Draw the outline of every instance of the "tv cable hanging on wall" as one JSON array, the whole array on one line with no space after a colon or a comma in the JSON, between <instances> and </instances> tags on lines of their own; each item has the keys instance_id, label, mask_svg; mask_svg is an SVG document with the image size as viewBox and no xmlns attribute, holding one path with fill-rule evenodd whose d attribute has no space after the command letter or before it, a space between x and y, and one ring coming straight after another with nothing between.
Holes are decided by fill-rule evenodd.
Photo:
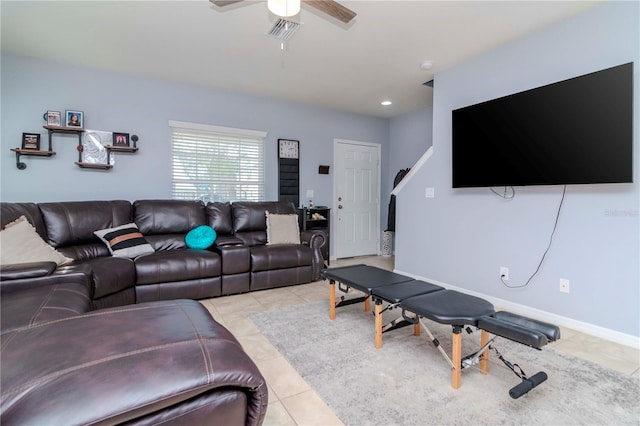
<instances>
[{"instance_id":1,"label":"tv cable hanging on wall","mask_svg":"<svg viewBox=\"0 0 640 426\"><path fill-rule=\"evenodd\" d=\"M560 202L558 208L553 228L550 236L548 245L542 256L538 265L536 269L533 273L527 280L524 284L520 285L512 286L507 283L504 279L504 275L500 275L500 279L505 286L509 288L523 288L528 286L531 281L539 271L546 256L551 247L553 240L554 235L557 228L558 223L561 210L564 200L566 192L566 185L564 185ZM511 197L504 197L502 198L512 199L515 195L515 191L512 186L513 194ZM493 192L500 196L503 196L496 192L492 189ZM506 195L506 189L505 192Z\"/></svg>"}]
</instances>

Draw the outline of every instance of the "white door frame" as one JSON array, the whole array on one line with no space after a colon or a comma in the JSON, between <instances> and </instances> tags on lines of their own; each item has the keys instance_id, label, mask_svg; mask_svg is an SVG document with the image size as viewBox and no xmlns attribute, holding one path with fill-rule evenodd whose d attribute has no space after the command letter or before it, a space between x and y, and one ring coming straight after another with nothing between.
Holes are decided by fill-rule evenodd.
<instances>
[{"instance_id":1,"label":"white door frame","mask_svg":"<svg viewBox=\"0 0 640 426\"><path fill-rule=\"evenodd\" d=\"M347 145L358 145L365 146L377 149L378 158L376 190L377 198L376 206L377 210L376 237L376 254L380 256L380 225L381 221L380 208L381 184L381 144L366 142L335 138L333 145L333 165L337 164L337 151L336 146L340 144ZM338 176L337 168L333 174L333 194L332 203L335 207L333 210L337 219L337 206L336 202L337 198L337 189L336 176ZM330 239L332 246L330 252L335 254L329 258L336 261L337 257L335 256L336 250L336 245L335 247L336 237ZM331 220L331 227L330 231L332 236L337 236L337 220Z\"/></svg>"}]
</instances>

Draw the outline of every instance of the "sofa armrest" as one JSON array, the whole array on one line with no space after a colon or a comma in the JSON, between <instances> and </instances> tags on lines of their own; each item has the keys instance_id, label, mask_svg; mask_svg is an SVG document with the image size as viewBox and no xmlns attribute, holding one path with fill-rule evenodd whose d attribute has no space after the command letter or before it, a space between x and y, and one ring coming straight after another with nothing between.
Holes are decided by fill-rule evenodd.
<instances>
[{"instance_id":1,"label":"sofa armrest","mask_svg":"<svg viewBox=\"0 0 640 426\"><path fill-rule=\"evenodd\" d=\"M222 247L229 246L244 245L244 242L240 239L234 236L230 235L224 235L222 236L218 236L216 239L213 247Z\"/></svg>"},{"instance_id":2,"label":"sofa armrest","mask_svg":"<svg viewBox=\"0 0 640 426\"><path fill-rule=\"evenodd\" d=\"M93 293L92 284L90 278L87 274L81 272L61 273L56 270L53 274L32 277L3 280L0 281L0 288L3 294L28 289L45 286L68 283L78 283L87 288L86 293L90 298Z\"/></svg>"},{"instance_id":3,"label":"sofa armrest","mask_svg":"<svg viewBox=\"0 0 640 426\"><path fill-rule=\"evenodd\" d=\"M300 231L301 243L310 247L313 253L312 270L312 276L313 280L321 280L321 271L325 266L322 252L322 248L327 242L327 234L322 230L307 230L307 231Z\"/></svg>"},{"instance_id":4,"label":"sofa armrest","mask_svg":"<svg viewBox=\"0 0 640 426\"><path fill-rule=\"evenodd\" d=\"M5 265L0 268L0 281L20 279L25 279L45 276L50 275L56 270L57 266L56 262L32 262L26 263Z\"/></svg>"}]
</instances>

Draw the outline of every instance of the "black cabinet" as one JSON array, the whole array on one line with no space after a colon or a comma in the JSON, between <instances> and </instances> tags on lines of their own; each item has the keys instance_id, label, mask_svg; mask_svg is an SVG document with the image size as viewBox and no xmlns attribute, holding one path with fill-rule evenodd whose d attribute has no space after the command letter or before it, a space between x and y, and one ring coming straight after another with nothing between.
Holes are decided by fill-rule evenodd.
<instances>
[{"instance_id":1,"label":"black cabinet","mask_svg":"<svg viewBox=\"0 0 640 426\"><path fill-rule=\"evenodd\" d=\"M316 230L321 230L326 233L327 239L325 246L322 249L323 256L329 265L330 263L330 208L305 208L298 208L298 218L300 229L301 231Z\"/></svg>"}]
</instances>

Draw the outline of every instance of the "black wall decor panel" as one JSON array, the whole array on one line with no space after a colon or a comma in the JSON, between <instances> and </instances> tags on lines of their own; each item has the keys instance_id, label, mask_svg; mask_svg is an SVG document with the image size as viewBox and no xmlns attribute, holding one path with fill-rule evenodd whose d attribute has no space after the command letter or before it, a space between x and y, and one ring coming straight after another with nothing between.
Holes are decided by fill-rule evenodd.
<instances>
[{"instance_id":1,"label":"black wall decor panel","mask_svg":"<svg viewBox=\"0 0 640 426\"><path fill-rule=\"evenodd\" d=\"M299 159L279 158L278 161L279 183L279 201L291 201L297 208L300 204L299 191Z\"/></svg>"}]
</instances>

